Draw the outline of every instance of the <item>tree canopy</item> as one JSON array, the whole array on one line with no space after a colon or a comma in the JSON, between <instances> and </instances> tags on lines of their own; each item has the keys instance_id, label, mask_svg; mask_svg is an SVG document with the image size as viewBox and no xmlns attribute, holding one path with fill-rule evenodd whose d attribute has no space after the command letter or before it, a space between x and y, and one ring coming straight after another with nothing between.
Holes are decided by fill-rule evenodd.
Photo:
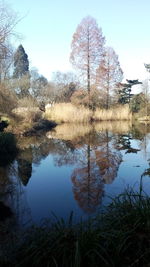
<instances>
[{"instance_id":1,"label":"tree canopy","mask_svg":"<svg viewBox=\"0 0 150 267\"><path fill-rule=\"evenodd\" d=\"M95 81L96 73L96 71L103 57L104 47L105 41L105 37L103 36L101 28L99 28L97 23L95 19L92 17L88 16L84 18L78 26L75 33L74 33L71 45L71 50L70 61L75 68L78 69L81 75L83 81L85 82L88 92L90 92L91 86Z\"/></svg>"}]
</instances>

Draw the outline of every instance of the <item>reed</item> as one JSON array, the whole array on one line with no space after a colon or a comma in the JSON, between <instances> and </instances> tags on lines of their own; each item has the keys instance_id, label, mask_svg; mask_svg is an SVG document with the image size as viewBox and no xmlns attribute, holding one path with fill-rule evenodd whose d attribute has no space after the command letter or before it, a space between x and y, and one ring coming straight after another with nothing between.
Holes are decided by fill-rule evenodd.
<instances>
[{"instance_id":1,"label":"reed","mask_svg":"<svg viewBox=\"0 0 150 267\"><path fill-rule=\"evenodd\" d=\"M59 104L55 104L53 107L46 109L45 113L45 117L48 119L51 119L57 122L88 122L90 119L92 115L92 111L90 111L87 109L83 107L77 107L73 105L70 103L61 103Z\"/></svg>"},{"instance_id":2,"label":"reed","mask_svg":"<svg viewBox=\"0 0 150 267\"><path fill-rule=\"evenodd\" d=\"M117 121L126 120L130 120L132 119L132 115L129 109L129 106L127 105L123 105L125 106L122 106L114 108L108 110L96 109L96 110L93 116L93 119L97 121Z\"/></svg>"},{"instance_id":3,"label":"reed","mask_svg":"<svg viewBox=\"0 0 150 267\"><path fill-rule=\"evenodd\" d=\"M81 106L77 107L70 103L59 103L61 104L56 104L52 107L46 109L45 114L45 118L56 121L57 122L82 122L86 123L92 120L97 121L108 121L131 120L132 118L128 105L126 105L114 108L108 110L96 109L94 112L86 108Z\"/></svg>"}]
</instances>

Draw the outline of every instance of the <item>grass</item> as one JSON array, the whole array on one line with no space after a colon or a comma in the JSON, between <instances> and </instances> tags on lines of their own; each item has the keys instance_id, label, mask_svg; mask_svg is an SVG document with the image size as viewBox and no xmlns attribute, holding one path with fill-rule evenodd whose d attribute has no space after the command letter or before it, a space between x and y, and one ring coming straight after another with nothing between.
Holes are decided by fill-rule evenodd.
<instances>
[{"instance_id":1,"label":"grass","mask_svg":"<svg viewBox=\"0 0 150 267\"><path fill-rule=\"evenodd\" d=\"M93 112L90 110L86 108L81 106L77 107L70 103L59 103L61 104L56 104L52 107L51 108L47 108L45 112L45 116L47 119L51 119L57 122L87 122L91 121L91 119L95 121L105 121L124 120L131 120L132 117L128 106L124 105L125 106L118 107L111 109L107 110L97 109Z\"/></svg>"},{"instance_id":2,"label":"grass","mask_svg":"<svg viewBox=\"0 0 150 267\"><path fill-rule=\"evenodd\" d=\"M112 266L149 266L150 256L150 197L143 193L140 187L140 192L136 192L132 189L128 188L125 192L113 199L110 205L103 210L99 215L85 222L81 222L75 226L73 222L73 213L71 213L67 222L56 217L56 223L46 224L39 227L33 227L23 235L22 241L17 244L10 258L5 259L5 265L1 257L1 266L6 266L25 267L29 265L32 266L42 266L75 267Z\"/></svg>"}]
</instances>

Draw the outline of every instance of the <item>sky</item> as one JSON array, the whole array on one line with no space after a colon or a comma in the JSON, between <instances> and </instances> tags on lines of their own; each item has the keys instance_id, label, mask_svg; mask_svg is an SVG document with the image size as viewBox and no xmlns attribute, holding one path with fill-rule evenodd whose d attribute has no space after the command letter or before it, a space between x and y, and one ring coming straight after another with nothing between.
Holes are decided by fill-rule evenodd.
<instances>
[{"instance_id":1,"label":"sky","mask_svg":"<svg viewBox=\"0 0 150 267\"><path fill-rule=\"evenodd\" d=\"M30 64L30 69L33 67L37 68L40 74L44 75L49 80L51 80L53 72L58 71L66 72L67 71L72 71L72 67L69 61L69 57L71 50L71 45L72 37L78 25L85 16L89 15L95 18L105 37L107 46L112 46L119 57L119 61L124 74L124 79L137 79L142 80L147 78L148 74L145 69L144 63L150 63L150 0L66 0L10 0L6 3L22 18L15 27L16 32L22 37L14 42L16 49L21 42L28 56Z\"/></svg>"}]
</instances>

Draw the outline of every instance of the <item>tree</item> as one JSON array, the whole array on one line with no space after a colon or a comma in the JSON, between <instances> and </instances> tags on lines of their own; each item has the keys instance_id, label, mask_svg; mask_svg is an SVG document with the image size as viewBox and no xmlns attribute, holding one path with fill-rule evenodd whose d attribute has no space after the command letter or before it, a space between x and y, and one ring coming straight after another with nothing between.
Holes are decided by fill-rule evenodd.
<instances>
[{"instance_id":1,"label":"tree","mask_svg":"<svg viewBox=\"0 0 150 267\"><path fill-rule=\"evenodd\" d=\"M143 93L139 93L139 94L134 95L131 100L130 105L131 111L135 113L139 112L140 110L145 108L146 98L145 100L145 95Z\"/></svg>"},{"instance_id":2,"label":"tree","mask_svg":"<svg viewBox=\"0 0 150 267\"><path fill-rule=\"evenodd\" d=\"M121 104L129 104L132 96L134 95L132 94L131 93L131 86L128 84L119 84L118 87L119 88L118 93L118 102Z\"/></svg>"},{"instance_id":3,"label":"tree","mask_svg":"<svg viewBox=\"0 0 150 267\"><path fill-rule=\"evenodd\" d=\"M33 97L40 98L43 93L43 91L46 87L48 85L48 81L44 76L39 74L37 69L35 68L30 71L30 75L31 95L32 93Z\"/></svg>"},{"instance_id":4,"label":"tree","mask_svg":"<svg viewBox=\"0 0 150 267\"><path fill-rule=\"evenodd\" d=\"M95 88L92 88L91 92L90 93L90 102L88 98L88 93L87 91L83 89L77 90L72 94L71 99L71 103L77 106L82 106L89 107L93 110L95 110L96 107L100 107L98 108L102 107L100 106L100 102L103 102L99 100L101 99L100 91Z\"/></svg>"},{"instance_id":5,"label":"tree","mask_svg":"<svg viewBox=\"0 0 150 267\"><path fill-rule=\"evenodd\" d=\"M29 92L30 86L30 78L29 74L25 74L27 75L23 75L21 78L17 79L13 79L12 82L12 87L15 92L18 96L19 98L23 98L29 96L30 94L30 90Z\"/></svg>"},{"instance_id":6,"label":"tree","mask_svg":"<svg viewBox=\"0 0 150 267\"><path fill-rule=\"evenodd\" d=\"M89 102L90 100L90 95L91 85L95 83L96 71L100 63L103 58L104 48L105 39L102 33L102 32L101 28L99 28L95 19L89 16L86 16L81 22L78 26L75 33L74 33L71 45L71 51L70 60L73 66L80 71L83 81L85 81L87 87L89 98Z\"/></svg>"},{"instance_id":7,"label":"tree","mask_svg":"<svg viewBox=\"0 0 150 267\"><path fill-rule=\"evenodd\" d=\"M21 98L29 95L30 82L29 65L28 55L26 53L22 45L19 45L19 46L14 55L14 70L13 74L15 90L17 93Z\"/></svg>"},{"instance_id":8,"label":"tree","mask_svg":"<svg viewBox=\"0 0 150 267\"><path fill-rule=\"evenodd\" d=\"M13 48L11 44L9 43L7 43L7 50L6 48L4 52L3 50L3 57L1 57L0 62L0 80L2 83L5 79L6 81L6 78L9 78L10 74L11 67L13 63Z\"/></svg>"},{"instance_id":9,"label":"tree","mask_svg":"<svg viewBox=\"0 0 150 267\"><path fill-rule=\"evenodd\" d=\"M5 79L8 74L10 66L11 66L12 62L13 51L12 46L10 42L10 38L12 41L12 37L16 37L16 33L14 30L15 27L19 20L18 15L3 1L0 1L0 81Z\"/></svg>"},{"instance_id":10,"label":"tree","mask_svg":"<svg viewBox=\"0 0 150 267\"><path fill-rule=\"evenodd\" d=\"M58 71L53 73L53 82L55 83L58 93L57 101L60 102L70 102L71 97L74 92L75 92L77 87L79 86L79 82L76 76L73 72L62 72Z\"/></svg>"},{"instance_id":11,"label":"tree","mask_svg":"<svg viewBox=\"0 0 150 267\"><path fill-rule=\"evenodd\" d=\"M29 74L29 64L28 55L26 54L24 49L22 45L19 45L19 46L14 55L14 70L13 77L16 78L20 78L25 75Z\"/></svg>"},{"instance_id":12,"label":"tree","mask_svg":"<svg viewBox=\"0 0 150 267\"><path fill-rule=\"evenodd\" d=\"M96 77L96 83L97 87L101 90L103 96L103 100L104 106L105 107L108 109L110 106L110 97L117 84L122 81L123 77L123 72L120 66L119 60L117 55L112 47L107 47L105 51L104 57L99 66L97 70Z\"/></svg>"},{"instance_id":13,"label":"tree","mask_svg":"<svg viewBox=\"0 0 150 267\"><path fill-rule=\"evenodd\" d=\"M130 103L133 96L133 94L131 92L132 88L131 90L132 86L140 84L142 84L142 82L139 82L137 78L137 80L130 80L126 79L127 83L119 83L118 86L119 90L118 91L119 96L118 101L119 103L124 104Z\"/></svg>"}]
</instances>

